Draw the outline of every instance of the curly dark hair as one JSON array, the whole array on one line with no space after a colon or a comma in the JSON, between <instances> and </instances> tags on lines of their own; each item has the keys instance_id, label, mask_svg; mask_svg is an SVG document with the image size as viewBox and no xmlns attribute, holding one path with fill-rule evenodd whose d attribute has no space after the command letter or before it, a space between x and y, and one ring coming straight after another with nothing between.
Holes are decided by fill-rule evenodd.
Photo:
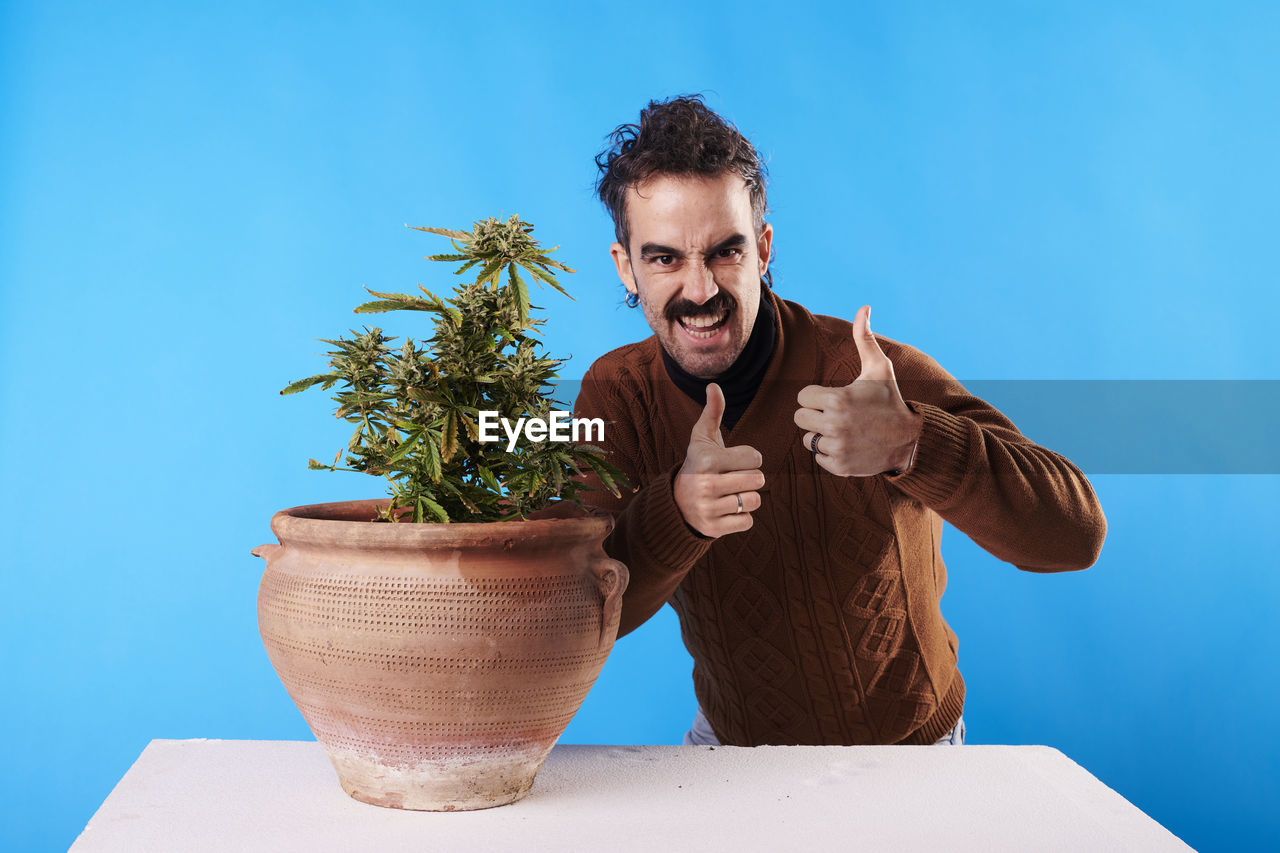
<instances>
[{"instance_id":1,"label":"curly dark hair","mask_svg":"<svg viewBox=\"0 0 1280 853\"><path fill-rule=\"evenodd\" d=\"M652 101L641 111L639 124L622 124L609 135L609 145L594 159L600 172L596 185L598 195L612 216L617 240L629 249L629 229L626 213L626 189L658 174L716 177L728 173L740 175L748 188L756 233L763 227L766 210L766 169L757 150L734 126L706 106L701 95L685 95L664 102Z\"/></svg>"}]
</instances>

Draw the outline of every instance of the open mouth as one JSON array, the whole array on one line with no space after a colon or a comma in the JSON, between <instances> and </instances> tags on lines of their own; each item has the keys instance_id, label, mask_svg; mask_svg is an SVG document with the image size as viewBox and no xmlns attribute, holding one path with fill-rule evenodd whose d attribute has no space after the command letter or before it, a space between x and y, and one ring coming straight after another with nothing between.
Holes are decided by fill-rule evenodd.
<instances>
[{"instance_id":1,"label":"open mouth","mask_svg":"<svg viewBox=\"0 0 1280 853\"><path fill-rule=\"evenodd\" d=\"M726 309L718 315L706 316L689 316L679 317L677 321L687 334L696 339L708 339L716 336L727 324L730 314L730 310Z\"/></svg>"}]
</instances>

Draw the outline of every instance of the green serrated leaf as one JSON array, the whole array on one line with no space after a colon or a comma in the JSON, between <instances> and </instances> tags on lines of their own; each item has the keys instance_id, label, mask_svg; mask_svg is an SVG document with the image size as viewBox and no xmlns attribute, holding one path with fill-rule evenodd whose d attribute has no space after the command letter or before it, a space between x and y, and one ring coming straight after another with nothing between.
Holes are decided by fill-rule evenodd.
<instances>
[{"instance_id":1,"label":"green serrated leaf","mask_svg":"<svg viewBox=\"0 0 1280 853\"><path fill-rule=\"evenodd\" d=\"M406 390L406 395L412 399L425 403L445 406L449 405L451 401L445 396L431 391L427 391L418 386L414 386Z\"/></svg>"},{"instance_id":2,"label":"green serrated leaf","mask_svg":"<svg viewBox=\"0 0 1280 853\"><path fill-rule=\"evenodd\" d=\"M389 300L377 300L363 303L352 310L355 313L382 313L401 309L405 307L401 302Z\"/></svg>"},{"instance_id":3,"label":"green serrated leaf","mask_svg":"<svg viewBox=\"0 0 1280 853\"><path fill-rule=\"evenodd\" d=\"M504 265L507 264L507 258L499 257L485 263L477 277L477 283L496 283L497 277Z\"/></svg>"},{"instance_id":4,"label":"green serrated leaf","mask_svg":"<svg viewBox=\"0 0 1280 853\"><path fill-rule=\"evenodd\" d=\"M348 449L352 451L356 450L359 446L360 440L366 427L366 423L362 421L353 433L347 445Z\"/></svg>"},{"instance_id":5,"label":"green serrated leaf","mask_svg":"<svg viewBox=\"0 0 1280 853\"><path fill-rule=\"evenodd\" d=\"M391 463L397 461L402 458L417 445L421 437L422 433L419 431L411 434L408 438L401 442L394 452L386 459L387 463Z\"/></svg>"},{"instance_id":6,"label":"green serrated leaf","mask_svg":"<svg viewBox=\"0 0 1280 853\"><path fill-rule=\"evenodd\" d=\"M440 482L442 474L442 463L439 446L433 435L425 435L424 440L427 452L422 456L425 470L429 478L434 482Z\"/></svg>"},{"instance_id":7,"label":"green serrated leaf","mask_svg":"<svg viewBox=\"0 0 1280 853\"><path fill-rule=\"evenodd\" d=\"M465 436L473 442L479 442L479 431L476 422L466 414L459 412L458 416L463 428Z\"/></svg>"},{"instance_id":8,"label":"green serrated leaf","mask_svg":"<svg viewBox=\"0 0 1280 853\"><path fill-rule=\"evenodd\" d=\"M405 226L415 230L417 230L466 241L470 241L473 236L471 233L450 229L422 226Z\"/></svg>"},{"instance_id":9,"label":"green serrated leaf","mask_svg":"<svg viewBox=\"0 0 1280 853\"><path fill-rule=\"evenodd\" d=\"M323 374L292 382L279 392L282 396L297 393L320 383L327 382L331 385L336 379L329 374Z\"/></svg>"},{"instance_id":10,"label":"green serrated leaf","mask_svg":"<svg viewBox=\"0 0 1280 853\"><path fill-rule=\"evenodd\" d=\"M600 463L604 462L592 456L587 456L588 463L606 488L616 496L620 496L619 490L615 481L611 473L606 465Z\"/></svg>"},{"instance_id":11,"label":"green serrated leaf","mask_svg":"<svg viewBox=\"0 0 1280 853\"><path fill-rule=\"evenodd\" d=\"M559 246L540 252L539 263L545 266L549 266L570 273L576 273L575 269L571 268L559 261L546 256L550 253L557 250Z\"/></svg>"},{"instance_id":12,"label":"green serrated leaf","mask_svg":"<svg viewBox=\"0 0 1280 853\"><path fill-rule=\"evenodd\" d=\"M509 281L516 299L518 319L521 326L527 326L530 306L528 292L523 280L516 271L516 265L513 264L507 268Z\"/></svg>"},{"instance_id":13,"label":"green serrated leaf","mask_svg":"<svg viewBox=\"0 0 1280 853\"><path fill-rule=\"evenodd\" d=\"M361 304L354 309L354 313L383 313L398 310L408 310L430 312L438 310L432 304L416 297L410 297L403 299L375 300Z\"/></svg>"},{"instance_id":14,"label":"green serrated leaf","mask_svg":"<svg viewBox=\"0 0 1280 853\"><path fill-rule=\"evenodd\" d=\"M496 493L501 493L501 488L499 482L490 469L484 466L478 466L477 469L479 477L486 486Z\"/></svg>"},{"instance_id":15,"label":"green serrated leaf","mask_svg":"<svg viewBox=\"0 0 1280 853\"><path fill-rule=\"evenodd\" d=\"M527 494L531 497L535 495L539 487L540 487L545 483L545 479L543 475L539 473L533 473L529 479L531 484Z\"/></svg>"},{"instance_id":16,"label":"green serrated leaf","mask_svg":"<svg viewBox=\"0 0 1280 853\"><path fill-rule=\"evenodd\" d=\"M438 521L442 523L448 523L450 519L448 514L442 506L430 498L425 496L420 496L419 500L423 505L428 513L430 513Z\"/></svg>"},{"instance_id":17,"label":"green serrated leaf","mask_svg":"<svg viewBox=\"0 0 1280 853\"><path fill-rule=\"evenodd\" d=\"M458 428L456 412L451 411L446 414L442 430L441 449L442 458L446 462L452 459L458 448L457 430Z\"/></svg>"},{"instance_id":18,"label":"green serrated leaf","mask_svg":"<svg viewBox=\"0 0 1280 853\"><path fill-rule=\"evenodd\" d=\"M537 265L521 263L521 266L532 274L539 280L549 285L572 300L573 298L559 283L553 276Z\"/></svg>"}]
</instances>

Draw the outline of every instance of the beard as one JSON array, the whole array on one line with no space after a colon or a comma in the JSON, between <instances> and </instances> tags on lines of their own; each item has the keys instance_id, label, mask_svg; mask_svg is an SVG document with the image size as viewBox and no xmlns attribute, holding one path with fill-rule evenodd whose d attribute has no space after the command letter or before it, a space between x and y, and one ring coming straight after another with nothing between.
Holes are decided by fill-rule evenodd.
<instances>
[{"instance_id":1,"label":"beard","mask_svg":"<svg viewBox=\"0 0 1280 853\"><path fill-rule=\"evenodd\" d=\"M642 295L641 303L649 323L667 354L686 372L701 379L714 379L729 369L745 347L749 330L744 328L739 302L729 291L721 290L701 305L680 297L661 307L651 305ZM720 324L700 328L721 329L715 340L704 344L693 338L682 320L716 320L722 316L726 319Z\"/></svg>"}]
</instances>

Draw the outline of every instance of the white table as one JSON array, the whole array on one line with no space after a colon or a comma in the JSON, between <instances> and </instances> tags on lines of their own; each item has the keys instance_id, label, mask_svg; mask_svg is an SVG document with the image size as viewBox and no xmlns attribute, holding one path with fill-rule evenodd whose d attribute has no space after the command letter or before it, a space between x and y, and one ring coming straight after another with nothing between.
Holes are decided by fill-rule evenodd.
<instances>
[{"instance_id":1,"label":"white table","mask_svg":"<svg viewBox=\"0 0 1280 853\"><path fill-rule=\"evenodd\" d=\"M1185 844L1056 749L1044 746L884 747L830 747L556 746L524 800L483 811L444 813L401 811L362 804L346 795L319 743L288 741L153 740L99 808L71 849L76 853L164 851L422 851L426 850L613 851L826 850L1122 851L1189 850Z\"/></svg>"}]
</instances>

